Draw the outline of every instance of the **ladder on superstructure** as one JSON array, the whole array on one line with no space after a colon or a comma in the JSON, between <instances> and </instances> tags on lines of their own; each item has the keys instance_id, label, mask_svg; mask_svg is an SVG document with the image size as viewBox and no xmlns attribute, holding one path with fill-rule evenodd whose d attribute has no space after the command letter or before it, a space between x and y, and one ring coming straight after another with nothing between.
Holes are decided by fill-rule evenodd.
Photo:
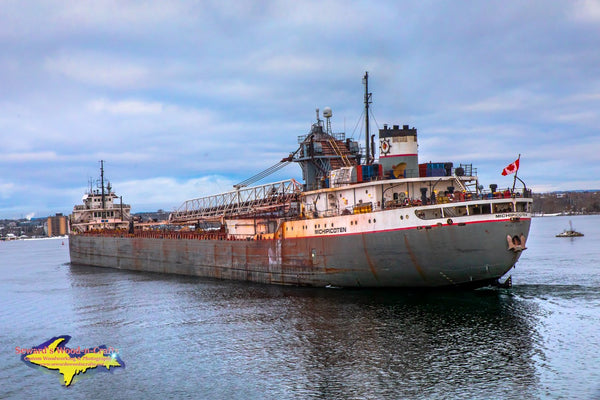
<instances>
[{"instance_id":1,"label":"ladder on superstructure","mask_svg":"<svg viewBox=\"0 0 600 400\"><path fill-rule=\"evenodd\" d=\"M477 192L477 181L473 182L474 181L467 181L473 183L465 183L461 178L454 173L454 179L457 185L461 191L468 192ZM464 176L468 177L477 176L477 169L472 167L472 164L462 164L461 162L460 166L464 172Z\"/></svg>"},{"instance_id":2,"label":"ladder on superstructure","mask_svg":"<svg viewBox=\"0 0 600 400\"><path fill-rule=\"evenodd\" d=\"M348 158L344 153L342 153L337 144L335 138L331 137L328 140L330 144L336 155L342 159L342 163L344 164L344 167L350 167L353 165Z\"/></svg>"},{"instance_id":3,"label":"ladder on superstructure","mask_svg":"<svg viewBox=\"0 0 600 400\"><path fill-rule=\"evenodd\" d=\"M466 187L462 181L459 177L455 175L454 177L454 181L455 181L459 189L463 192L467 192L467 188Z\"/></svg>"}]
</instances>

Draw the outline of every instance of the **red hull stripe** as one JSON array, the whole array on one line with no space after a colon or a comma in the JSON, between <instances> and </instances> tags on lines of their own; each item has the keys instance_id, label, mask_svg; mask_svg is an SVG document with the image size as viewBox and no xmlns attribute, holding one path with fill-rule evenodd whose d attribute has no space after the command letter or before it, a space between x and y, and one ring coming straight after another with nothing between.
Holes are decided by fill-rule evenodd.
<instances>
[{"instance_id":1,"label":"red hull stripe","mask_svg":"<svg viewBox=\"0 0 600 400\"><path fill-rule=\"evenodd\" d=\"M387 155L380 155L379 159L380 158L386 158L395 157L412 156L417 156L418 154L414 153L416 154L405 154Z\"/></svg>"}]
</instances>

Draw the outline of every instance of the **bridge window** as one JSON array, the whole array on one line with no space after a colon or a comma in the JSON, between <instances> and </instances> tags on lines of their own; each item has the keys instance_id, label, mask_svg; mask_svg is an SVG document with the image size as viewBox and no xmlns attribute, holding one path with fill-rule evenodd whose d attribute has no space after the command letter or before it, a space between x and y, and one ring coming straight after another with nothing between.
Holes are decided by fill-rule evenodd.
<instances>
[{"instance_id":1,"label":"bridge window","mask_svg":"<svg viewBox=\"0 0 600 400\"><path fill-rule=\"evenodd\" d=\"M441 218L442 214L441 213L441 209L439 208L434 208L432 209L425 209L415 210L415 213L418 218L427 220Z\"/></svg>"},{"instance_id":2,"label":"bridge window","mask_svg":"<svg viewBox=\"0 0 600 400\"><path fill-rule=\"evenodd\" d=\"M467 210L466 206L458 206L456 207L446 207L442 210L444 210L444 216L447 217L457 217L466 216L467 214Z\"/></svg>"},{"instance_id":3,"label":"bridge window","mask_svg":"<svg viewBox=\"0 0 600 400\"><path fill-rule=\"evenodd\" d=\"M492 205L495 207L493 207L494 213L504 213L513 212L513 204L511 203L500 203Z\"/></svg>"},{"instance_id":4,"label":"bridge window","mask_svg":"<svg viewBox=\"0 0 600 400\"><path fill-rule=\"evenodd\" d=\"M529 203L523 202L517 202L516 205L516 211L519 212L527 212L528 210Z\"/></svg>"},{"instance_id":5,"label":"bridge window","mask_svg":"<svg viewBox=\"0 0 600 400\"><path fill-rule=\"evenodd\" d=\"M490 204L476 204L474 205L470 205L468 206L469 214L472 215L490 214L491 213L491 209Z\"/></svg>"}]
</instances>

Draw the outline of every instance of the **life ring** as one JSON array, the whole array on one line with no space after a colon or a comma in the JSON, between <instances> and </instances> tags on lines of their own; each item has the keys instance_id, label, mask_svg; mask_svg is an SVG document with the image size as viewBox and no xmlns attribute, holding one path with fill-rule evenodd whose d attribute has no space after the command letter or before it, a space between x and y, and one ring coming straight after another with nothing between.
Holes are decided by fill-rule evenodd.
<instances>
[{"instance_id":1,"label":"life ring","mask_svg":"<svg viewBox=\"0 0 600 400\"><path fill-rule=\"evenodd\" d=\"M388 154L390 150L390 146L389 141L388 139L385 139L381 142L380 147L380 151L382 155L386 155Z\"/></svg>"}]
</instances>

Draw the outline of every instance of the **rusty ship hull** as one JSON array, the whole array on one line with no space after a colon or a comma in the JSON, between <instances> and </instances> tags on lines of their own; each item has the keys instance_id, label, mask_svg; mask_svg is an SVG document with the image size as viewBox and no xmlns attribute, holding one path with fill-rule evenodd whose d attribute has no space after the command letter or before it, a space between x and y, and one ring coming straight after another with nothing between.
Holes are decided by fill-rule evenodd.
<instances>
[{"instance_id":1,"label":"rusty ship hull","mask_svg":"<svg viewBox=\"0 0 600 400\"><path fill-rule=\"evenodd\" d=\"M102 161L100 182L84 196L84 204L75 207L71 216L70 254L72 263L111 268L165 273L283 285L353 287L413 287L482 286L496 282L514 266L525 246L530 227L532 197L524 182L522 192L515 190L520 158L504 170L515 174L512 189L498 190L498 184L489 184L489 192L478 182L477 169L470 164L443 162L419 163L417 129L408 125L384 125L379 131L379 159L375 153L375 136L369 132L369 109L368 72L362 80L365 87L365 144L363 148L343 132L333 132L331 123L332 111L328 106L323 111L323 121L318 108L308 134L299 136L297 149L269 168L235 185L233 191L187 200L156 227L130 216L130 206L119 203L110 183L105 186ZM255 186L250 186L289 164L296 163L302 168L303 184L293 179Z\"/></svg>"},{"instance_id":2,"label":"rusty ship hull","mask_svg":"<svg viewBox=\"0 0 600 400\"><path fill-rule=\"evenodd\" d=\"M256 240L190 238L178 233L158 233L142 235L71 235L69 242L72 263L128 270L176 274L270 284L325 287L405 287L484 286L497 281L515 265L521 253L507 248L507 236L528 235L531 220L529 214L514 213L495 218L493 215L457 218L453 221L446 220L432 221L423 224L362 232L348 232L349 229L329 230L335 233L300 237L287 237L283 235L277 238ZM394 211L389 211L388 219L393 216ZM343 220L335 226L345 226Z\"/></svg>"}]
</instances>

